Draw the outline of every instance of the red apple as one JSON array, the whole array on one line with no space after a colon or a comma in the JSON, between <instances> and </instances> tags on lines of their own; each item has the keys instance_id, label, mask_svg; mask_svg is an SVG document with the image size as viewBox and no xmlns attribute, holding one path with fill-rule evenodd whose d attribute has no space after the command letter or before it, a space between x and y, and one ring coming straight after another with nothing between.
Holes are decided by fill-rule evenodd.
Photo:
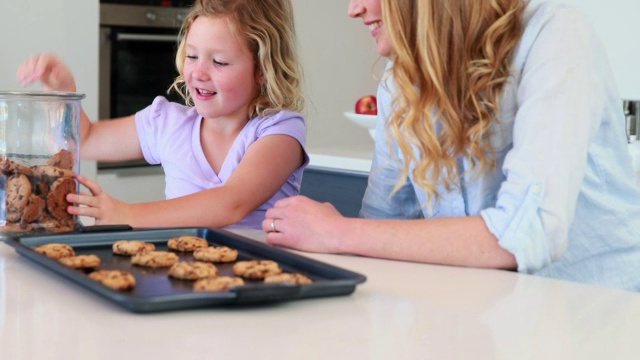
<instances>
[{"instance_id":1,"label":"red apple","mask_svg":"<svg viewBox=\"0 0 640 360\"><path fill-rule=\"evenodd\" d=\"M358 100L355 105L355 112L358 114L377 115L377 100L375 96L371 95L367 95L359 99Z\"/></svg>"}]
</instances>

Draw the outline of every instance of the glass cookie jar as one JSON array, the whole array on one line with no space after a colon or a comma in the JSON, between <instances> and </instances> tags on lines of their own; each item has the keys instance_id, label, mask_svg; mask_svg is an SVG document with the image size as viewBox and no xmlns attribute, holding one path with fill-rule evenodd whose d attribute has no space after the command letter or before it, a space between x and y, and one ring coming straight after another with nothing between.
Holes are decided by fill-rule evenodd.
<instances>
[{"instance_id":1,"label":"glass cookie jar","mask_svg":"<svg viewBox=\"0 0 640 360\"><path fill-rule=\"evenodd\" d=\"M84 94L53 92L0 92L0 236L12 236L33 233L53 233L71 231L76 228L77 219L66 211L69 204L66 200L67 193L78 193L78 184L74 176L79 172L80 147L79 143L81 104Z\"/></svg>"}]
</instances>

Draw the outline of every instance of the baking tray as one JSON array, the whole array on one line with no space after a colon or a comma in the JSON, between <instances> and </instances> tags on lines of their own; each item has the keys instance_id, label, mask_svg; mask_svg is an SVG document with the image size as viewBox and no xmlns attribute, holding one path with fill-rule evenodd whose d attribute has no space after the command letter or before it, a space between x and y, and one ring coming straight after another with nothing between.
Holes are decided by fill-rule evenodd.
<instances>
[{"instance_id":1,"label":"baking tray","mask_svg":"<svg viewBox=\"0 0 640 360\"><path fill-rule=\"evenodd\" d=\"M219 306L271 303L302 299L344 295L353 293L357 285L367 280L363 275L283 250L227 231L205 228L135 229L126 226L97 226L82 228L73 233L8 237L3 240L23 256L112 301L131 311L142 313ZM186 235L206 238L210 245L225 246L238 250L238 260L272 260L278 262L285 272L300 273L312 279L313 283L308 285L282 284L267 284L257 281L245 280L245 286L234 288L225 292L193 292L192 281L174 279L167 275L167 268L155 269L131 265L130 258L112 254L112 244L119 240L139 240L154 243L157 250L167 250L167 239ZM34 247L50 243L63 243L73 247L77 255L94 254L100 257L102 264L94 270L106 269L130 271L136 279L136 287L127 291L115 291L87 277L93 269L87 270L70 268L33 250ZM222 264L216 263L219 276L233 276L233 263ZM193 261L192 253L176 252L182 261Z\"/></svg>"}]
</instances>

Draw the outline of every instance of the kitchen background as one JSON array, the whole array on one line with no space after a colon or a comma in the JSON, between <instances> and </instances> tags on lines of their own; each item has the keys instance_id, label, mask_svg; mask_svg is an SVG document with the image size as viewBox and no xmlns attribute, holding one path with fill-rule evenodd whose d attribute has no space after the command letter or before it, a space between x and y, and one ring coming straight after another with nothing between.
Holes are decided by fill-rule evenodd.
<instances>
[{"instance_id":1,"label":"kitchen background","mask_svg":"<svg viewBox=\"0 0 640 360\"><path fill-rule=\"evenodd\" d=\"M355 101L362 96L375 93L377 80L384 64L378 57L368 30L360 20L352 20L346 15L348 1L325 1L293 0L300 52L303 62L307 100L308 148L314 166L359 172L367 171L373 147L373 143L366 130L351 123L344 118L342 111L352 111ZM78 91L87 95L82 105L91 119L98 118L98 68L99 0L29 0L11 1L0 1L0 30L5 44L0 54L0 90L20 90L15 81L15 72L18 65L31 54L44 51L53 51L60 55L71 68L76 76ZM607 49L622 99L640 99L640 40L636 14L640 13L640 2L621 0L565 0L584 11L594 24ZM105 189L116 198L132 202L150 201L163 198L164 181L161 171L158 167L137 168L124 170L98 170L95 162L85 161L80 165L83 175L96 178Z\"/></svg>"}]
</instances>

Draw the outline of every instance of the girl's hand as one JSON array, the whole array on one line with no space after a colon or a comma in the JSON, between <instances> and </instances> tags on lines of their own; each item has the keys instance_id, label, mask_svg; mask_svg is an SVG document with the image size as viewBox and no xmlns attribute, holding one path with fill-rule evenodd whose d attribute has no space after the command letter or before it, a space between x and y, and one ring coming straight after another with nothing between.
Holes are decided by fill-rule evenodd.
<instances>
[{"instance_id":1,"label":"girl's hand","mask_svg":"<svg viewBox=\"0 0 640 360\"><path fill-rule=\"evenodd\" d=\"M267 211L262 226L263 230L267 233L267 242L273 245L279 245L310 252L335 253L339 252L338 242L342 233L342 226L345 219L330 203L320 203L303 196L294 196L277 201L273 207Z\"/></svg>"},{"instance_id":2,"label":"girl's hand","mask_svg":"<svg viewBox=\"0 0 640 360\"><path fill-rule=\"evenodd\" d=\"M82 193L80 194L68 194L66 198L68 202L82 206L69 206L67 210L71 215L85 216L95 218L95 225L125 224L129 224L129 204L117 200L105 193L97 183L81 175L77 175L78 182L90 190L91 194Z\"/></svg>"},{"instance_id":3,"label":"girl's hand","mask_svg":"<svg viewBox=\"0 0 640 360\"><path fill-rule=\"evenodd\" d=\"M31 57L21 64L18 69L16 77L18 82L21 86L25 86L37 81L42 82L46 91L76 92L76 84L73 75L68 67L62 62L60 58L53 54L43 53Z\"/></svg>"}]
</instances>

